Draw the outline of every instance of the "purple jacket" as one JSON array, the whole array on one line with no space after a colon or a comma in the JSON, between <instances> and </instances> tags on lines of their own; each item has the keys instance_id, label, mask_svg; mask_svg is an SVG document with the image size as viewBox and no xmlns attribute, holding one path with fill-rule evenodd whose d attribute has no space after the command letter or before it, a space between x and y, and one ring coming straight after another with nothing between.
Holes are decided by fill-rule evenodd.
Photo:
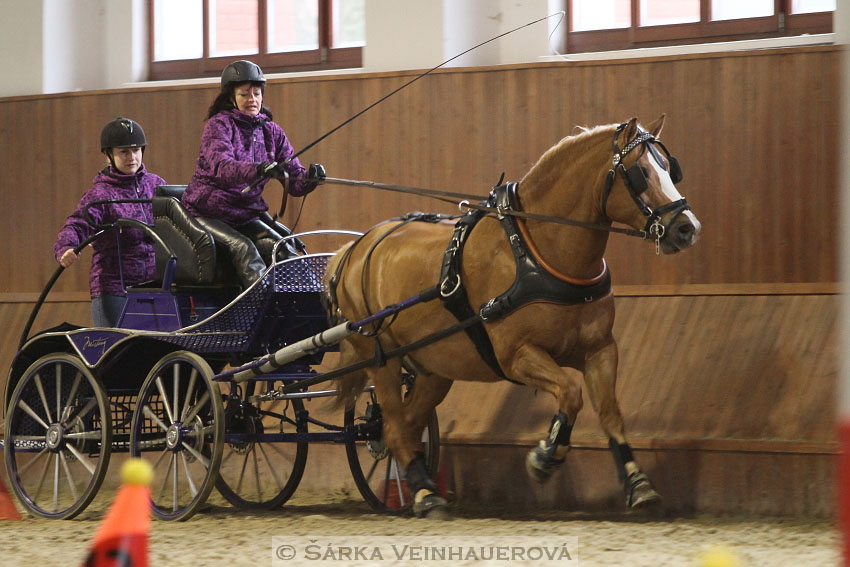
<instances>
[{"instance_id":1,"label":"purple jacket","mask_svg":"<svg viewBox=\"0 0 850 567\"><path fill-rule=\"evenodd\" d=\"M239 226L257 218L259 214L268 210L268 206L261 196L267 180L262 181L243 195L242 190L258 178L257 166L263 162L274 162L283 163L294 154L294 150L281 127L263 114L255 117L235 109L230 109L218 113L207 121L202 136L197 167L181 200L187 210L193 215L221 220L232 226ZM297 196L305 194L306 171L296 157L285 166L290 176L290 194Z\"/></svg>"},{"instance_id":2,"label":"purple jacket","mask_svg":"<svg viewBox=\"0 0 850 567\"><path fill-rule=\"evenodd\" d=\"M153 244L141 229L122 227L119 236L111 229L92 243L93 253L90 274L90 288L92 297L104 295L125 295L119 271L119 252L117 240L120 240L121 269L123 273L125 285L133 285L155 278L155 252ZM67 219L54 244L54 255L57 261L69 248L74 248L96 232L85 218L86 205L92 201L110 199L149 199L153 197L155 186L166 184L160 176L147 173L143 164L134 175L121 174L109 166L97 174L90 189L84 193L75 210ZM154 220L151 203L122 203L94 206L89 209L89 215L96 224L109 224L120 218L129 218L152 224Z\"/></svg>"}]
</instances>

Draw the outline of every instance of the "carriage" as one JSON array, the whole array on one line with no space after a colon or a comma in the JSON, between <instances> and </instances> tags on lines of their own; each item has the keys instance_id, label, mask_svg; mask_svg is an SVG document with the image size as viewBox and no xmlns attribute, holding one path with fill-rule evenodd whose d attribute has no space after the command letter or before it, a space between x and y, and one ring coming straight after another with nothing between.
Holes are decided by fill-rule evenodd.
<instances>
[{"instance_id":1,"label":"carriage","mask_svg":"<svg viewBox=\"0 0 850 567\"><path fill-rule=\"evenodd\" d=\"M12 490L29 513L46 518L71 518L81 513L96 495L107 472L111 453L142 455L153 463L156 480L151 492L154 516L164 520L186 520L202 507L214 487L235 507L274 508L289 500L302 478L311 442L344 445L354 482L366 501L378 511L400 512L409 506L402 473L381 441L381 411L373 392L334 421L310 413L310 400L335 396L335 390L298 387L305 379L317 377L316 367L333 345L313 349L272 371L237 382L235 371L265 355L328 329L321 298L325 268L332 252L307 252L310 240L348 239L359 234L349 231L316 231L289 236L276 244L293 252L269 267L260 280L242 290L211 237L182 207L178 199L184 186L161 186L153 200L154 226L123 218L91 238L108 238L124 225L144 229L157 246L157 280L126 289L128 299L115 328L85 328L65 323L29 337L30 329L45 298L63 268L59 268L34 307L8 376L4 401L6 412L4 455ZM440 449L436 412L422 439L434 472ZM400 388L410 388L412 374L400 376ZM263 220L285 230L267 214Z\"/></svg>"},{"instance_id":2,"label":"carriage","mask_svg":"<svg viewBox=\"0 0 850 567\"><path fill-rule=\"evenodd\" d=\"M452 216L414 213L380 224L334 254L307 254L298 234L277 243L296 250L293 256L273 263L260 280L241 292L222 286L213 243L205 231L190 229L191 219L172 196L154 198L156 228L144 226L160 248L161 282L131 290L117 329L53 328L27 340L28 324L7 385L6 461L14 490L32 513L48 517L72 517L86 506L101 483L110 452L150 453L158 479L152 493L154 514L163 519L186 519L198 510L214 486L231 502L243 506L278 506L291 496L303 474L309 442L344 443L355 483L365 499L377 510L411 510L418 516L443 514L446 504L434 482L439 456L439 433L435 410L455 380L515 381L551 394L559 406L546 435L527 455L526 468L533 480L545 483L565 461L573 425L583 404L581 386L563 367L579 370L609 444L629 508L657 505L661 498L633 456L615 393L618 352L613 334L614 306L610 272L603 257L609 234L618 232L654 241L656 253L674 254L694 245L702 226L676 187L683 177L677 160L658 139L665 120L664 114L644 128L633 118L624 123L598 126L564 138L544 154L519 183L498 183L483 202L471 195L434 191L429 195L461 199L462 214ZM336 395L346 407L342 426L312 416L303 402ZM318 374L314 366L338 343L340 355L336 369ZM333 390L310 389L337 377ZM49 474L53 490L42 495ZM263 489L263 475L274 490Z\"/></svg>"}]
</instances>

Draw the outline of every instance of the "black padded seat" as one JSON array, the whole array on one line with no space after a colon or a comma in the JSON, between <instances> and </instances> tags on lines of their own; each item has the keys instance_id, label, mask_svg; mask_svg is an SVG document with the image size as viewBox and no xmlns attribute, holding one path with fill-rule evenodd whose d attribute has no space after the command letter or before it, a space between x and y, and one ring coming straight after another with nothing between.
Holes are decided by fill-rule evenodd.
<instances>
[{"instance_id":1,"label":"black padded seat","mask_svg":"<svg viewBox=\"0 0 850 567\"><path fill-rule=\"evenodd\" d=\"M166 185L157 187L152 203L155 220L155 231L169 246L177 258L177 263L174 283L180 286L199 286L222 285L233 286L234 280L231 266L219 266L220 262L215 243L210 233L198 223L196 219L185 210L179 199L186 187L185 185ZM157 278L161 281L168 255L161 247L156 246Z\"/></svg>"}]
</instances>

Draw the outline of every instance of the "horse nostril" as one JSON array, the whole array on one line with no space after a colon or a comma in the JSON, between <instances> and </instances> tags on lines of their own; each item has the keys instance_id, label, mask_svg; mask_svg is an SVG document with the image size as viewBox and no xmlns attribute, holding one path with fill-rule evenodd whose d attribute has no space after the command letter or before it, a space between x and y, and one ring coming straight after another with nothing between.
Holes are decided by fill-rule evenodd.
<instances>
[{"instance_id":1,"label":"horse nostril","mask_svg":"<svg viewBox=\"0 0 850 567\"><path fill-rule=\"evenodd\" d=\"M681 241L686 241L690 240L693 236L695 232L695 227L690 223L682 223L678 228L678 236Z\"/></svg>"}]
</instances>

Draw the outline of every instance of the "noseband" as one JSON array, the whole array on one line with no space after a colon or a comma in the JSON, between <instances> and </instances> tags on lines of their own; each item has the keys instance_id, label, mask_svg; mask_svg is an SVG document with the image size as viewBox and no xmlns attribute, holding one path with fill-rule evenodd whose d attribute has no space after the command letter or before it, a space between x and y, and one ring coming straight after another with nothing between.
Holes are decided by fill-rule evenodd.
<instances>
[{"instance_id":1,"label":"noseband","mask_svg":"<svg viewBox=\"0 0 850 567\"><path fill-rule=\"evenodd\" d=\"M667 230L659 219L663 214L672 211L678 214L690 208L685 198L670 202L659 207L654 210L650 208L640 195L648 188L648 182L640 166L636 163L627 169L623 163L623 159L633 150L639 146L646 145L652 156L663 169L668 170L668 166L664 162L660 153L655 145L660 146L666 155L669 166L670 177L674 184L682 180L682 172L677 159L671 155L664 144L657 140L648 132L640 130L638 135L621 150L618 144L618 137L629 123L624 123L619 125L614 134L613 143L613 164L607 175L606 182L602 196L602 212L606 214L607 201L614 182L615 175L619 173L630 195L642 213L648 219L643 230L656 238L656 247Z\"/></svg>"}]
</instances>

